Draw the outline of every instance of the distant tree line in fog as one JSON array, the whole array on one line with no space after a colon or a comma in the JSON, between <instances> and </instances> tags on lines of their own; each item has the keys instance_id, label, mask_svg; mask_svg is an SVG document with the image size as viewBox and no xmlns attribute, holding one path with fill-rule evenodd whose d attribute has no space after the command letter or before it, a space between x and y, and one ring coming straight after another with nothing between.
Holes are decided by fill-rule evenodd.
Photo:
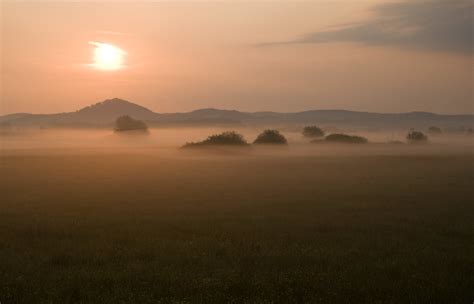
<instances>
[{"instance_id":1,"label":"distant tree line in fog","mask_svg":"<svg viewBox=\"0 0 474 304\"><path fill-rule=\"evenodd\" d=\"M303 127L301 135L310 140L311 143L335 143L358 144L365 144L369 142L367 138L360 136L341 133L332 133L327 135L323 129L314 125ZM211 135L203 141L186 143L183 148L193 147L214 146L247 146L251 145L246 140L243 135L233 131L227 131L219 134ZM277 130L273 129L266 129L256 137L252 144L259 145L287 145L288 141L286 137ZM127 115L117 117L114 130L117 132L134 131L138 130L143 131L147 131L148 127L145 122L133 118ZM421 131L411 129L406 136L406 142L411 143L423 143L428 141L428 136ZM435 126L430 126L427 131L430 135L437 136L443 134L443 130L439 127ZM473 134L472 128L463 128L463 131L468 134ZM402 144L402 141L395 140L388 143L393 143Z\"/></svg>"},{"instance_id":2,"label":"distant tree line in fog","mask_svg":"<svg viewBox=\"0 0 474 304\"><path fill-rule=\"evenodd\" d=\"M124 115L117 118L115 124L115 129L113 129L117 132L130 131L135 131L137 130L144 131L148 130L148 126L143 121L134 119L128 115Z\"/></svg>"}]
</instances>

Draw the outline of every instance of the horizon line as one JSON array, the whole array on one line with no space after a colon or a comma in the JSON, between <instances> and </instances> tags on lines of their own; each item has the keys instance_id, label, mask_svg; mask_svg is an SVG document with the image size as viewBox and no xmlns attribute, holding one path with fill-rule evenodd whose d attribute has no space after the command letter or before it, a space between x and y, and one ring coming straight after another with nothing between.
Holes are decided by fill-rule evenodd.
<instances>
[{"instance_id":1,"label":"horizon line","mask_svg":"<svg viewBox=\"0 0 474 304\"><path fill-rule=\"evenodd\" d=\"M474 116L474 112L468 113L444 113L432 112L424 110L415 110L400 112L382 112L372 111L354 110L350 110L342 108L330 108L310 109L304 110L283 112L281 111L264 110L256 111L249 111L233 109L221 108L208 107L198 108L191 110L186 111L168 112L157 112L149 108L142 105L122 98L114 97L115 98L105 99L101 101L93 103L87 106L85 106L77 110L62 112L43 113L23 112L12 112L4 114L0 113L0 117L5 117L5 116L22 114L31 115L49 115L73 113L78 112L88 107L91 107L104 102L109 101L117 100L124 101L131 104L144 108L156 114L181 114L190 113L202 110L232 111L251 114L262 113L289 114L295 114L307 112L320 111L342 111L359 113L376 114L400 114L421 113L438 115L451 116L456 116L465 115Z\"/></svg>"}]
</instances>

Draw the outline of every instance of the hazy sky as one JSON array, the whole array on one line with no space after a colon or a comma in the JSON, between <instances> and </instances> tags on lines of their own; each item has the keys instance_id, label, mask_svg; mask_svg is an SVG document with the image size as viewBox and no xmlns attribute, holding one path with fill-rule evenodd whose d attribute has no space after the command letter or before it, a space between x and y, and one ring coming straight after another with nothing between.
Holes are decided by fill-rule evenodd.
<instances>
[{"instance_id":1,"label":"hazy sky","mask_svg":"<svg viewBox=\"0 0 474 304\"><path fill-rule=\"evenodd\" d=\"M391 1L384 0L244 1L225 0L215 1L156 1L90 1L1 1L1 101L0 114L19 112L47 113L72 111L105 99L117 97L138 103L157 112L176 112L208 107L255 111L263 110L294 111L313 109L342 109L384 112L427 111L446 113L473 113L473 5L471 0ZM91 66L95 44L99 42L112 44L126 51L125 68L115 71L100 71Z\"/></svg>"}]
</instances>

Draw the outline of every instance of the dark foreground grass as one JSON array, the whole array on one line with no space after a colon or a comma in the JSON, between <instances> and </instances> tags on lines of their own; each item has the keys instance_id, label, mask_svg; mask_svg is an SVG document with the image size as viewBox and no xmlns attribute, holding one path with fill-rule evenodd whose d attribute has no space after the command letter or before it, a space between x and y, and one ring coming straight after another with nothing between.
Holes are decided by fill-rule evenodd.
<instances>
[{"instance_id":1,"label":"dark foreground grass","mask_svg":"<svg viewBox=\"0 0 474 304\"><path fill-rule=\"evenodd\" d=\"M471 303L474 299L474 221L472 156L374 156L342 157L228 157L175 159L146 155L98 155L2 156L0 220L0 303L320 303Z\"/></svg>"}]
</instances>

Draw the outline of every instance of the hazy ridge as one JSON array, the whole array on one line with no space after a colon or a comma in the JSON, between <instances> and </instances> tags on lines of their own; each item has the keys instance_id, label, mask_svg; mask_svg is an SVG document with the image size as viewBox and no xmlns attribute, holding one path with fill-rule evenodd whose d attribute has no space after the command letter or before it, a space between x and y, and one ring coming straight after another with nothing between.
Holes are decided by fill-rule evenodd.
<instances>
[{"instance_id":1,"label":"hazy ridge","mask_svg":"<svg viewBox=\"0 0 474 304\"><path fill-rule=\"evenodd\" d=\"M472 127L474 120L474 114L460 114L456 115L438 114L427 112L385 113L362 112L345 110L311 110L299 112L284 113L278 112L242 112L234 110L224 110L211 108L199 109L191 112L175 113L157 113L137 104L118 98L114 98L83 108L75 112L44 114L18 113L0 116L0 126L43 127L106 127L111 126L117 117L123 115L129 115L137 119L143 120L153 126L178 125L233 125L304 124L311 123L358 126L359 127L390 128L425 127L432 125L438 125L442 127Z\"/></svg>"}]
</instances>

